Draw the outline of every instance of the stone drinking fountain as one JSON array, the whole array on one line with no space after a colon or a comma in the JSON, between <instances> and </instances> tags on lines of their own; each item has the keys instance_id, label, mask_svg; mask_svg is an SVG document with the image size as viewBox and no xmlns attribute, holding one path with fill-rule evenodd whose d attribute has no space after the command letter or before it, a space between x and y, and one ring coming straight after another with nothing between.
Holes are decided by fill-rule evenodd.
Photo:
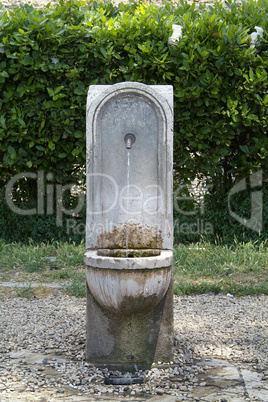
<instances>
[{"instance_id":1,"label":"stone drinking fountain","mask_svg":"<svg viewBox=\"0 0 268 402\"><path fill-rule=\"evenodd\" d=\"M125 82L113 85L92 85L89 89L87 103L87 215L85 260L87 283L87 326L86 359L97 366L124 371L149 368L153 362L169 362L172 357L173 331L173 210L172 206L173 142L173 86L149 86L134 82Z\"/></svg>"}]
</instances>

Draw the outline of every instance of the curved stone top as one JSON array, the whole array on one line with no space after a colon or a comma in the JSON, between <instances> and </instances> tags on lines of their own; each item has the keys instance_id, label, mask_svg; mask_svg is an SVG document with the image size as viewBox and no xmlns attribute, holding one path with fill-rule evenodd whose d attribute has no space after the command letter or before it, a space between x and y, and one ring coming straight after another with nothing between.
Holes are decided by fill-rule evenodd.
<instances>
[{"instance_id":1,"label":"curved stone top","mask_svg":"<svg viewBox=\"0 0 268 402\"><path fill-rule=\"evenodd\" d=\"M109 98L111 96L125 92L134 92L146 94L148 96L153 98L155 102L159 104L162 108L167 109L173 114L173 85L149 85L138 82L126 81L110 85L90 85L87 98L87 114L90 109L95 109L102 102L106 102Z\"/></svg>"}]
</instances>

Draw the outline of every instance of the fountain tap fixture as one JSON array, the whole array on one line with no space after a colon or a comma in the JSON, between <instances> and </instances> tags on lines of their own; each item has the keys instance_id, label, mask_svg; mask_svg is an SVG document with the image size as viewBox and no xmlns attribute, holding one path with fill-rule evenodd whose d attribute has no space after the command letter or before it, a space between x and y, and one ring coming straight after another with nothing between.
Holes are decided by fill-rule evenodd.
<instances>
[{"instance_id":1,"label":"fountain tap fixture","mask_svg":"<svg viewBox=\"0 0 268 402\"><path fill-rule=\"evenodd\" d=\"M126 148L129 149L131 149L134 142L135 142L136 138L134 134L129 133L125 135L124 140L126 144Z\"/></svg>"}]
</instances>

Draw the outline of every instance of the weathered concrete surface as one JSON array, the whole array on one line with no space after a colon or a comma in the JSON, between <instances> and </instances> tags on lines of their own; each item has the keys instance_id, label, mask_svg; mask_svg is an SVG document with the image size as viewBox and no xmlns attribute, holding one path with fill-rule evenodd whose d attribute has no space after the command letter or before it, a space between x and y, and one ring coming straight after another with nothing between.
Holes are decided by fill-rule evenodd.
<instances>
[{"instance_id":1,"label":"weathered concrete surface","mask_svg":"<svg viewBox=\"0 0 268 402\"><path fill-rule=\"evenodd\" d=\"M92 85L89 89L87 103L87 212L86 249L115 248L126 248L126 237L128 237L128 244L131 249L142 248L173 249L173 215L172 198L173 190L172 186L173 176L173 90L172 86L152 86L134 82L125 82L113 85ZM126 150L125 137L128 133L135 135L135 142L130 150Z\"/></svg>"},{"instance_id":2,"label":"weathered concrete surface","mask_svg":"<svg viewBox=\"0 0 268 402\"><path fill-rule=\"evenodd\" d=\"M108 367L110 370L117 369L124 372L150 368L151 364L156 361L170 361L172 357L173 331L173 312L172 308L173 296L173 285L172 281L165 296L157 305L142 311L129 314L123 314L119 311L114 311L101 306L95 299L87 286L87 333L86 356L87 360L98 367ZM132 307L132 303L130 306L126 305L126 311ZM130 299L127 303L131 303Z\"/></svg>"},{"instance_id":3,"label":"weathered concrete surface","mask_svg":"<svg viewBox=\"0 0 268 402\"><path fill-rule=\"evenodd\" d=\"M123 82L112 85L93 85L89 88L87 102L87 213L85 262L87 275L87 337L86 360L99 366L118 367L124 372L129 369L150 367L157 360L168 361L172 358L173 320L173 281L172 265L173 249L173 92L172 86L151 86L136 82ZM111 255L104 256L99 254L100 249L111 250L124 249L129 252L134 249L152 249L160 251L160 255L151 256L118 258Z\"/></svg>"}]
</instances>

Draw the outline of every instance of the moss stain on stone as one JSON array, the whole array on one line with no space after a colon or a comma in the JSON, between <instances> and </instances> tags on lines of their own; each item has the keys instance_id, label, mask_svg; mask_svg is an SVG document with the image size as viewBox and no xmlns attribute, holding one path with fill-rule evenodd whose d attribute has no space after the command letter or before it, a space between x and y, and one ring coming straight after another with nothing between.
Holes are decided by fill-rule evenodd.
<instances>
[{"instance_id":1,"label":"moss stain on stone","mask_svg":"<svg viewBox=\"0 0 268 402\"><path fill-rule=\"evenodd\" d=\"M112 231L108 232L104 232L99 235L97 239L98 248L103 249L126 249L126 240L128 237L128 249L161 249L163 243L161 234L156 227L150 227L143 225L135 224L125 224L121 226L114 227Z\"/></svg>"}]
</instances>

